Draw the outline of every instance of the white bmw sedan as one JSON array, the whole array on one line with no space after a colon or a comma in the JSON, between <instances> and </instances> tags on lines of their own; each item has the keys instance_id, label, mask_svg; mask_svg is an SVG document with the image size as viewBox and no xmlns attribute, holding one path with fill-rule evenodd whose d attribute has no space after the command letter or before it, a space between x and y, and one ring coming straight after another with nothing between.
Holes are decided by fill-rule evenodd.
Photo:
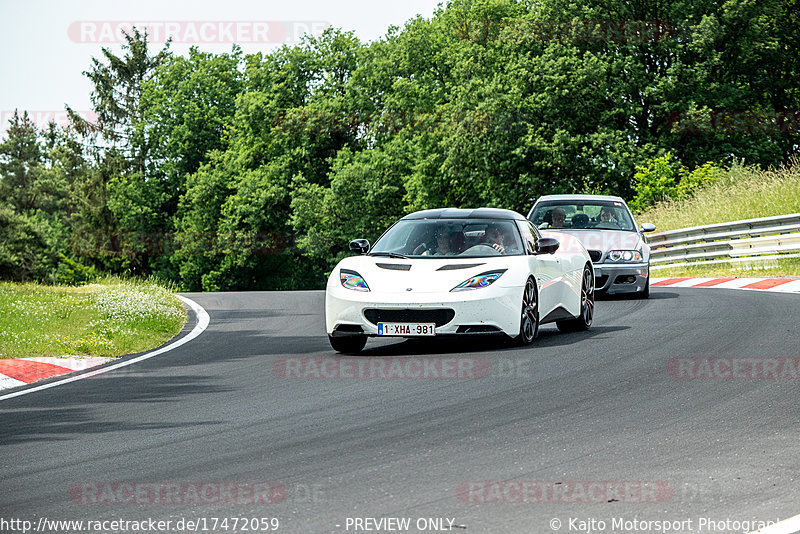
<instances>
[{"instance_id":1,"label":"white bmw sedan","mask_svg":"<svg viewBox=\"0 0 800 534\"><path fill-rule=\"evenodd\" d=\"M596 289L599 294L625 294L640 298L649 298L649 267L650 249L643 234L655 230L655 225L645 223L638 227L627 205L622 198L614 196L576 195L551 195L539 197L527 217L539 228L554 230L572 235L581 241L591 256L596 277Z\"/></svg>"},{"instance_id":2,"label":"white bmw sedan","mask_svg":"<svg viewBox=\"0 0 800 534\"><path fill-rule=\"evenodd\" d=\"M363 349L368 337L409 337L505 334L525 346L537 337L539 324L554 322L564 331L585 330L592 325L594 306L594 272L588 252L574 236L553 232L542 233L521 214L508 210L481 208L477 209L437 209L411 213L393 224L372 246L363 238L352 241L349 249L360 254L342 260L332 272L327 284L325 307L327 333L334 350L345 353L357 353Z\"/></svg>"}]
</instances>

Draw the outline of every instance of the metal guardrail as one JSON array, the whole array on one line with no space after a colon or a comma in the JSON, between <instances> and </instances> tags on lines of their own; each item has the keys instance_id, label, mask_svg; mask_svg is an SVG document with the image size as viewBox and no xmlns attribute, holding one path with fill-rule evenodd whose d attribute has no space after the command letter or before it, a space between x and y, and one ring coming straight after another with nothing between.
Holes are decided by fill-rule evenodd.
<instances>
[{"instance_id":1,"label":"metal guardrail","mask_svg":"<svg viewBox=\"0 0 800 534\"><path fill-rule=\"evenodd\" d=\"M655 270L668 267L720 263L733 263L800 256L800 213L745 220L679 229L649 235L647 240L651 248L651 268Z\"/></svg>"}]
</instances>

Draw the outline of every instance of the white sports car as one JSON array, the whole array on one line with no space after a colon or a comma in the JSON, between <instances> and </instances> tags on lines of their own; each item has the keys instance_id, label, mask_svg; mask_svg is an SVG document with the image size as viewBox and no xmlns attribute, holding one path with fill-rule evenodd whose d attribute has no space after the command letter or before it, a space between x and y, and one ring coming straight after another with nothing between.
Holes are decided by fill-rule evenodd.
<instances>
[{"instance_id":1,"label":"white sports car","mask_svg":"<svg viewBox=\"0 0 800 534\"><path fill-rule=\"evenodd\" d=\"M327 332L333 349L345 353L356 353L363 349L368 337L394 336L399 337L505 334L523 345L531 343L537 335L540 324L554 322L564 331L585 330L591 326L594 306L594 274L591 260L585 248L575 237L557 232L541 232L523 216L511 210L482 208L478 209L434 209L409 214L395 223L370 247L368 240L358 239L351 242L350 249L361 254L343 259L334 269L327 283L325 308Z\"/></svg>"}]
</instances>

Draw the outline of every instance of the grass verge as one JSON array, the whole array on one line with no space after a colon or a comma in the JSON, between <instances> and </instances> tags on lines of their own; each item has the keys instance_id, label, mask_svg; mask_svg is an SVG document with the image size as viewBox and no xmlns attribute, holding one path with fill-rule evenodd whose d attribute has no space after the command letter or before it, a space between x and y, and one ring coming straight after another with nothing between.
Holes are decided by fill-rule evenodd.
<instances>
[{"instance_id":1,"label":"grass verge","mask_svg":"<svg viewBox=\"0 0 800 534\"><path fill-rule=\"evenodd\" d=\"M660 202L645 211L636 214L636 221L655 223L658 232L682 228L754 218L775 216L800 212L800 161L793 164L765 171L754 167L735 165L718 179L697 191L690 197L680 200L668 200Z\"/></svg>"},{"instance_id":2,"label":"grass verge","mask_svg":"<svg viewBox=\"0 0 800 534\"><path fill-rule=\"evenodd\" d=\"M712 182L705 185L691 196L680 200L666 200L636 214L636 221L655 223L658 232L710 224L796 213L800 212L800 161L795 161L790 164L768 170L736 164ZM650 271L653 277L800 277L800 257L763 260L754 257L746 262L723 264L689 265Z\"/></svg>"},{"instance_id":3,"label":"grass verge","mask_svg":"<svg viewBox=\"0 0 800 534\"><path fill-rule=\"evenodd\" d=\"M720 264L694 265L679 267L671 267L663 269L651 270L651 276L656 277L773 277L781 277L800 278L800 258L791 258L767 260L754 260L745 264Z\"/></svg>"},{"instance_id":4,"label":"grass verge","mask_svg":"<svg viewBox=\"0 0 800 534\"><path fill-rule=\"evenodd\" d=\"M171 287L165 287L152 280L126 280L110 277L82 287L48 286L33 284L0 283L0 358L79 355L96 356L117 356L149 350L161 345L176 335L186 321L186 311Z\"/></svg>"}]
</instances>

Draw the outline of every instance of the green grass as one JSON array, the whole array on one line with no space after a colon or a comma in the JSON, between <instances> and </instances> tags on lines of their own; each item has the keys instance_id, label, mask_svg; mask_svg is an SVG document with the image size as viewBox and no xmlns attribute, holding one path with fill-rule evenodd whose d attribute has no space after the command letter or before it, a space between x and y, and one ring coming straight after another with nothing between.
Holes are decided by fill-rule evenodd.
<instances>
[{"instance_id":1,"label":"green grass","mask_svg":"<svg viewBox=\"0 0 800 534\"><path fill-rule=\"evenodd\" d=\"M663 269L651 270L651 276L656 277L785 277L800 278L800 257L748 262L747 264L722 264L696 265L680 267L671 267Z\"/></svg>"},{"instance_id":2,"label":"green grass","mask_svg":"<svg viewBox=\"0 0 800 534\"><path fill-rule=\"evenodd\" d=\"M160 346L178 333L187 319L185 310L171 287L165 287L152 280L124 280L110 276L90 285L80 287L48 286L33 284L0 283L0 358L35 356L61 356L72 355L115 356L144 351Z\"/></svg>"},{"instance_id":3,"label":"green grass","mask_svg":"<svg viewBox=\"0 0 800 534\"><path fill-rule=\"evenodd\" d=\"M717 179L695 192L693 196L680 200L666 200L636 215L636 221L655 223L658 232L709 224L731 222L740 220L789 214L800 212L800 162L795 160L792 164L764 171L754 167L735 165ZM683 266L652 270L652 276L661 277L800 277L800 257L768 260L756 260L739 263Z\"/></svg>"},{"instance_id":4,"label":"green grass","mask_svg":"<svg viewBox=\"0 0 800 534\"><path fill-rule=\"evenodd\" d=\"M696 192L692 197L677 201L667 200L636 214L636 221L655 223L658 232L701 225L788 214L800 212L800 161L793 164L766 171L751 167L735 165L726 173L717 180Z\"/></svg>"}]
</instances>

